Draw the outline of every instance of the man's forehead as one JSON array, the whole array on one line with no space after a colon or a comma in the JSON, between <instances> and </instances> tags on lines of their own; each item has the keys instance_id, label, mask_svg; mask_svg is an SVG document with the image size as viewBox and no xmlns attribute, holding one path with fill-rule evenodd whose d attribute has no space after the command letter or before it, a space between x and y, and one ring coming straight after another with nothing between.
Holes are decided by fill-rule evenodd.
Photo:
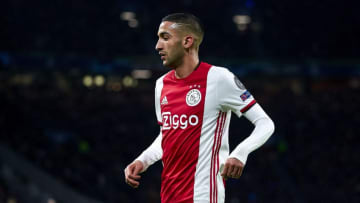
<instances>
[{"instance_id":1,"label":"man's forehead","mask_svg":"<svg viewBox=\"0 0 360 203\"><path fill-rule=\"evenodd\" d=\"M158 34L165 33L163 32L171 33L175 32L175 30L180 26L177 23L168 21L165 21L161 22L161 23L159 27Z\"/></svg>"}]
</instances>

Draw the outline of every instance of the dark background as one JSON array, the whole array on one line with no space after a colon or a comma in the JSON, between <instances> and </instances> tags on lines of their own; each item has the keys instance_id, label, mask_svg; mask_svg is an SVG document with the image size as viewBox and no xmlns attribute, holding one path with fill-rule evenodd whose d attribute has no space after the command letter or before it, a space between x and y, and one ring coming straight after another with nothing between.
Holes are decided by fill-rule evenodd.
<instances>
[{"instance_id":1,"label":"dark background","mask_svg":"<svg viewBox=\"0 0 360 203\"><path fill-rule=\"evenodd\" d=\"M172 12L190 12L199 17L205 26L205 38L200 48L200 59L215 65L227 67L237 75L274 121L276 128L275 133L265 145L250 155L241 180L227 180L226 202L360 202L359 156L360 94L360 20L357 1L274 1L256 0L194 1L190 0L170 1L131 1L125 0L89 1L35 1L13 0L0 2L0 143L73 190L93 199L105 202L159 202L161 163L156 163L143 175L140 188L132 189L124 183L123 169L135 158L156 138L159 128L156 122L153 97L155 80L169 70L161 66L161 62L154 48L157 40L157 30L162 17ZM4 161L0 161L0 202L41 202L52 203L49 197L56 199L47 188L36 187L29 178L21 176ZM246 119L233 116L230 132L230 144L232 148L252 132L253 126ZM244 30L239 30L233 20L234 15L245 15L252 18ZM127 21L120 18L124 11L133 12L138 23L137 27L130 27ZM104 84L84 86L85 75L93 79L97 76L104 77ZM150 71L151 77L144 79L139 79L133 71L138 69Z\"/></svg>"}]
</instances>

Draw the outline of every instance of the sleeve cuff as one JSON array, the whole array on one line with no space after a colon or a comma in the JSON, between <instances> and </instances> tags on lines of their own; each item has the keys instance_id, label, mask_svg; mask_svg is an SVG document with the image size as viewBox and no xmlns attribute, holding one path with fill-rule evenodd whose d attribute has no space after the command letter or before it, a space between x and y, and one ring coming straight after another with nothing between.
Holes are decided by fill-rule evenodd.
<instances>
[{"instance_id":1,"label":"sleeve cuff","mask_svg":"<svg viewBox=\"0 0 360 203\"><path fill-rule=\"evenodd\" d=\"M145 172L150 165L151 164L145 163L147 162L143 160L141 156L136 159L134 160L137 161L141 161L142 162L144 167L142 171L139 173L141 173Z\"/></svg>"},{"instance_id":2,"label":"sleeve cuff","mask_svg":"<svg viewBox=\"0 0 360 203\"><path fill-rule=\"evenodd\" d=\"M245 152L245 150L243 150L239 152L235 154L236 153L231 153L228 158L235 158L239 160L245 165L247 160L248 156L249 153Z\"/></svg>"}]
</instances>

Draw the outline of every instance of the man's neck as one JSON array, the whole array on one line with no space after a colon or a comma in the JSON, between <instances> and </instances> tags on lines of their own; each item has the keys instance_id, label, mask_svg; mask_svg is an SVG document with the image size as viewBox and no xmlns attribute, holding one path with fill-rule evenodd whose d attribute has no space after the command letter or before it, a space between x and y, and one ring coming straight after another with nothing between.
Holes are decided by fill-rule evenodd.
<instances>
[{"instance_id":1,"label":"man's neck","mask_svg":"<svg viewBox=\"0 0 360 203\"><path fill-rule=\"evenodd\" d=\"M175 68L175 77L178 79L182 79L187 77L198 67L199 63L199 58L197 57L188 57L190 58L185 58L182 64L179 66Z\"/></svg>"}]
</instances>

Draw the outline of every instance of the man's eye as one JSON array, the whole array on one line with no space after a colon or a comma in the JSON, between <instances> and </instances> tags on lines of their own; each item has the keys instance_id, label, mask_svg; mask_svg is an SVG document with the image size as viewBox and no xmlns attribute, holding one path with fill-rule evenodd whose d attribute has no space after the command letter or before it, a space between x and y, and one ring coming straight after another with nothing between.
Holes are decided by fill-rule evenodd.
<instances>
[{"instance_id":1,"label":"man's eye","mask_svg":"<svg viewBox=\"0 0 360 203\"><path fill-rule=\"evenodd\" d=\"M166 41L170 38L169 35L165 35L164 34L163 39Z\"/></svg>"}]
</instances>

